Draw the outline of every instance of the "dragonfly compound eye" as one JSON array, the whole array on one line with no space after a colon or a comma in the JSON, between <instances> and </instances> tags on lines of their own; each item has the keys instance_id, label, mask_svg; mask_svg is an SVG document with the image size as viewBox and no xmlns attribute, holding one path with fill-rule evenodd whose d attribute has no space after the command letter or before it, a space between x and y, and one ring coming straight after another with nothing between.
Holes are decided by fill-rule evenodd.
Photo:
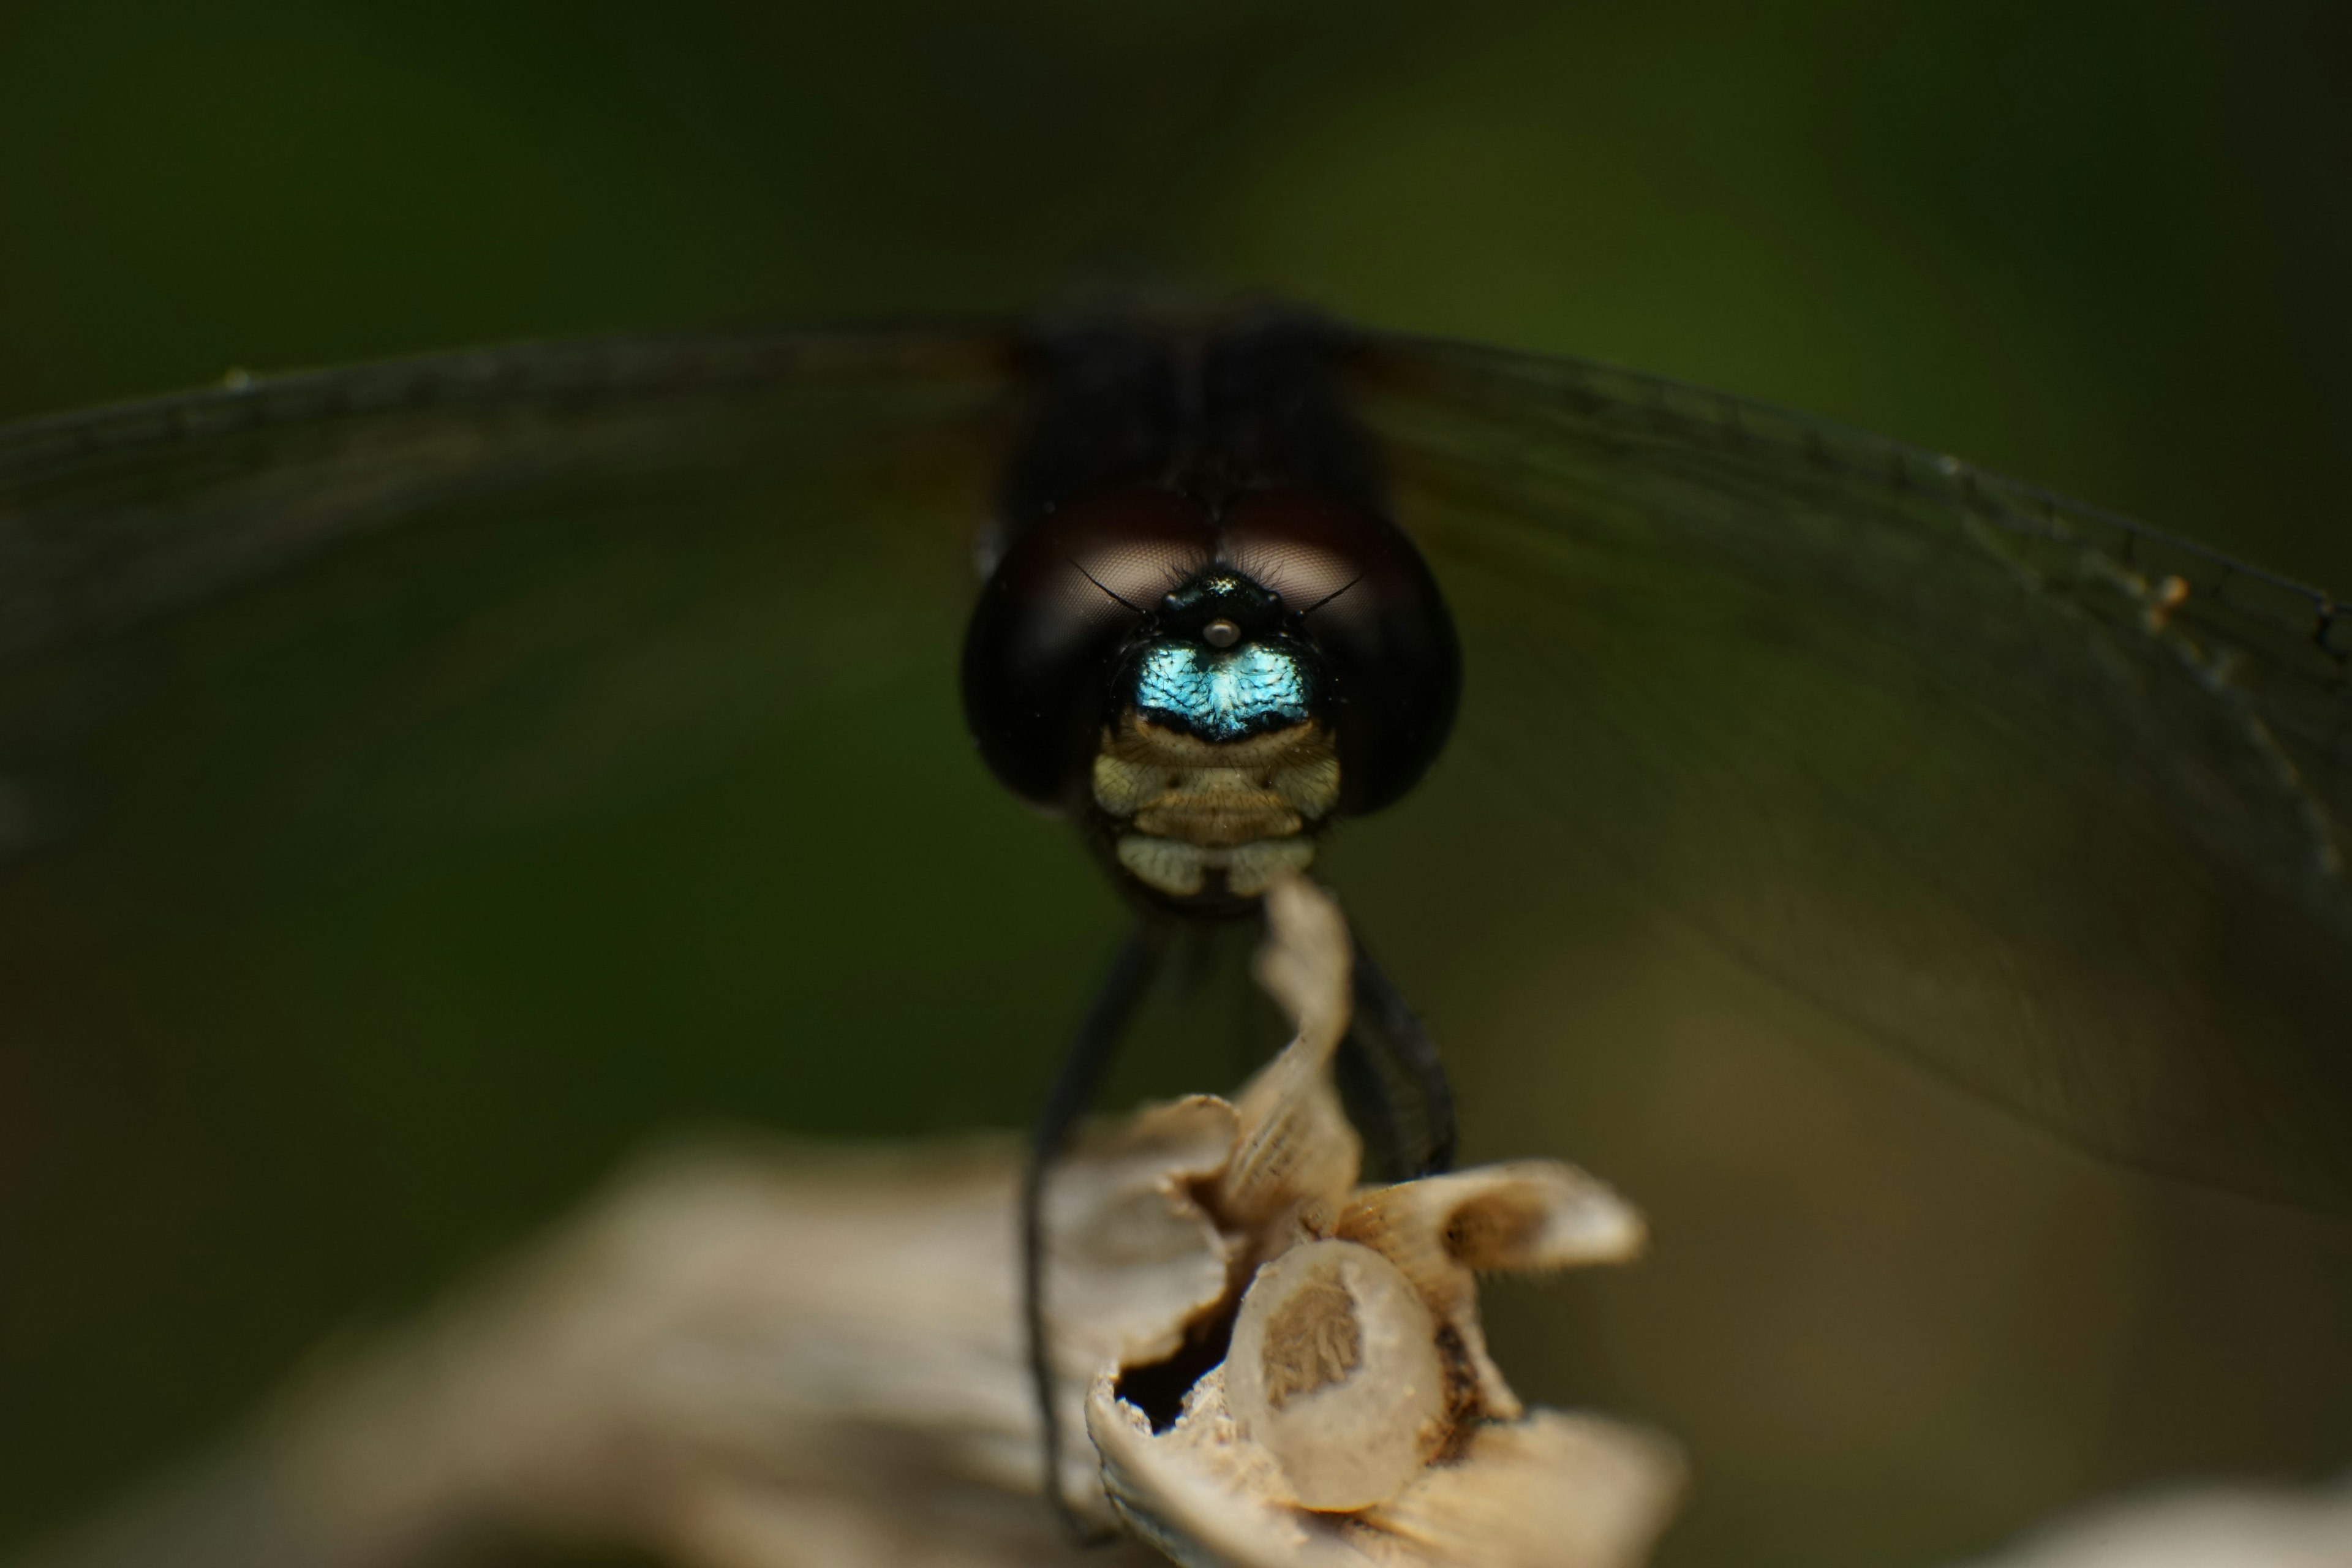
<instances>
[{"instance_id":1,"label":"dragonfly compound eye","mask_svg":"<svg viewBox=\"0 0 2352 1568\"><path fill-rule=\"evenodd\" d=\"M1111 489L1079 498L1033 523L1013 542L982 590L967 633L961 665L965 720L986 763L1006 787L1036 805L1066 810L1084 802L1089 766L1107 718L1108 679L1130 642L1149 629L1169 591L1200 574L1214 559L1214 527L1200 507L1167 490L1137 487Z\"/></svg>"}]
</instances>

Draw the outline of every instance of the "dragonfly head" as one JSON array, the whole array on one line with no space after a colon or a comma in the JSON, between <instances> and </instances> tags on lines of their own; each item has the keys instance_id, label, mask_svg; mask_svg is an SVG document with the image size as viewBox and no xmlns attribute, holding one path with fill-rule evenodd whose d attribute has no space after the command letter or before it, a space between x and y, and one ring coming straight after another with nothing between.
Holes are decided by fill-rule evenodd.
<instances>
[{"instance_id":1,"label":"dragonfly head","mask_svg":"<svg viewBox=\"0 0 2352 1568\"><path fill-rule=\"evenodd\" d=\"M1135 879L1171 900L1248 899L1280 865L1304 865L1314 835L1337 816L1375 809L1403 794L1433 759L1450 727L1461 676L1452 626L1425 566L1394 524L1343 502L1300 489L1249 491L1215 509L1168 489L1123 487L1082 497L1038 520L1014 539L984 587L966 639L963 676L966 718L984 759L1002 782L1033 805L1095 820Z\"/></svg>"}]
</instances>

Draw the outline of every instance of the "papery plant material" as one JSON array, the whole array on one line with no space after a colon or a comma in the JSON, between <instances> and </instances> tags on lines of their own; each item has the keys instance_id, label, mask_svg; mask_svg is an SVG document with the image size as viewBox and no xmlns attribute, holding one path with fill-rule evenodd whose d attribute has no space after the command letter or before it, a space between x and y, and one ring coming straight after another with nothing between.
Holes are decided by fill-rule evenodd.
<instances>
[{"instance_id":1,"label":"papery plant material","mask_svg":"<svg viewBox=\"0 0 2352 1568\"><path fill-rule=\"evenodd\" d=\"M1068 1543L1034 1492L1039 1436L1016 1324L1015 1152L1000 1143L938 1151L695 1149L644 1163L580 1219L404 1331L313 1375L205 1471L35 1558L43 1568L148 1568L198 1560L298 1568L380 1568L469 1559L483 1531L623 1541L691 1568L980 1568L1141 1562L1139 1545L1087 1553ZM1661 1439L1606 1420L1520 1409L1483 1346L1472 1273L1625 1258L1640 1247L1640 1220L1602 1185L1562 1165L1528 1162L1381 1189L1357 1187L1360 1147L1331 1087L1328 1064L1348 1025L1349 938L1329 900L1297 878L1274 888L1258 975L1297 1023L1297 1039L1230 1102L1199 1096L1101 1128L1059 1166L1047 1200L1058 1390L1099 1451L1074 1457L1073 1493L1190 1565L1465 1564L1623 1568L1644 1556L1680 1484L1676 1457Z\"/></svg>"},{"instance_id":2,"label":"papery plant material","mask_svg":"<svg viewBox=\"0 0 2352 1568\"><path fill-rule=\"evenodd\" d=\"M1347 1241L1319 1240L1295 1247L1258 1271L1241 1304L1224 1366L1223 1391L1240 1438L1265 1448L1277 1461L1289 1501L1318 1510L1363 1509L1397 1495L1437 1455L1450 1436L1445 1366L1437 1349L1435 1321L1406 1277L1376 1251Z\"/></svg>"},{"instance_id":3,"label":"papery plant material","mask_svg":"<svg viewBox=\"0 0 2352 1568\"><path fill-rule=\"evenodd\" d=\"M478 1563L513 1534L624 1543L687 1568L1140 1568L1154 1556L1133 1543L1089 1552L1071 1543L1036 1496L1038 1434L1018 1332L1013 1216L1020 1156L1007 1141L916 1150L777 1145L737 1139L677 1148L637 1162L584 1212L399 1331L313 1366L245 1433L110 1514L42 1545L20 1568L389 1568ZM1160 1192L1222 1169L1234 1138L1231 1109L1206 1100L1139 1118L1074 1159L1057 1199L1071 1268L1062 1289L1084 1323L1067 1349L1095 1364L1171 1348L1189 1305L1218 1299L1228 1277L1214 1227L1173 1219Z\"/></svg>"},{"instance_id":4,"label":"papery plant material","mask_svg":"<svg viewBox=\"0 0 2352 1568\"><path fill-rule=\"evenodd\" d=\"M1641 1216L1603 1184L1575 1169L1552 1162L1517 1162L1361 1191L1345 1205L1330 1229L1332 1236L1374 1247L1396 1265L1448 1328L1475 1381L1478 1411L1488 1417L1507 1418L1521 1415L1520 1404L1488 1355L1475 1302L1475 1273L1546 1271L1586 1264L1626 1261L1639 1255L1646 1237Z\"/></svg>"},{"instance_id":5,"label":"papery plant material","mask_svg":"<svg viewBox=\"0 0 2352 1568\"><path fill-rule=\"evenodd\" d=\"M1257 1239L1283 1237L1283 1222L1339 1203L1355 1187L1361 1168L1361 1142L1345 1113L1330 1075L1330 1060L1348 1030L1352 963L1351 941L1337 905L1295 873L1278 879L1265 896L1269 934L1253 966L1258 981L1294 1023L1294 1040L1234 1096L1239 1137L1213 1190L1215 1214L1227 1229Z\"/></svg>"},{"instance_id":6,"label":"papery plant material","mask_svg":"<svg viewBox=\"0 0 2352 1568\"><path fill-rule=\"evenodd\" d=\"M1678 1458L1662 1438L1604 1420L1524 1411L1487 1353L1475 1309L1475 1272L1627 1259L1643 1244L1640 1217L1600 1183L1561 1164L1530 1162L1373 1189L1357 1188L1361 1147L1339 1110L1328 1065L1348 1023L1350 944L1335 906L1303 879L1290 878L1268 892L1269 939L1257 973L1298 1026L1297 1038L1238 1094L1235 1157L1202 1195L1240 1261L1226 1357L1193 1380L1170 1421L1129 1396L1153 1367L1123 1362L1096 1378L1086 1413L1112 1500L1136 1531L1183 1564L1590 1564L1599 1568L1640 1562L1664 1521L1681 1481Z\"/></svg>"},{"instance_id":7,"label":"papery plant material","mask_svg":"<svg viewBox=\"0 0 2352 1568\"><path fill-rule=\"evenodd\" d=\"M2352 1563L2352 1481L2339 1479L2331 1485L2305 1489L2246 1486L2213 1487L2095 1503L2035 1530L2021 1542L1967 1568L2344 1568Z\"/></svg>"}]
</instances>

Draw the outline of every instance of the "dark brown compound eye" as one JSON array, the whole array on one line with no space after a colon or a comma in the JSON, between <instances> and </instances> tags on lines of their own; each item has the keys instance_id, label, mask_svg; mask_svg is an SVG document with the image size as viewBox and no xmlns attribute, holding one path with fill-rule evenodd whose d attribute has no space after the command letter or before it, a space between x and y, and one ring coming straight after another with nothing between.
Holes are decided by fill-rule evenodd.
<instances>
[{"instance_id":1,"label":"dark brown compound eye","mask_svg":"<svg viewBox=\"0 0 2352 1568\"><path fill-rule=\"evenodd\" d=\"M1201 508L1164 489L1125 488L1087 494L1040 520L1014 540L982 590L967 634L961 668L965 718L984 761L1008 789L1038 805L1066 809L1083 801L1105 714L1108 677L1124 646L1169 592L1212 563L1217 531Z\"/></svg>"},{"instance_id":2,"label":"dark brown compound eye","mask_svg":"<svg viewBox=\"0 0 2352 1568\"><path fill-rule=\"evenodd\" d=\"M1459 641L1433 575L1408 537L1392 521L1344 500L1305 490L1268 489L1244 497L1231 508L1221 531L1219 560L1281 597L1286 612L1320 651L1330 672L1339 755L1343 810L1360 814L1392 803L1416 783L1443 749L1458 706L1462 677Z\"/></svg>"}]
</instances>

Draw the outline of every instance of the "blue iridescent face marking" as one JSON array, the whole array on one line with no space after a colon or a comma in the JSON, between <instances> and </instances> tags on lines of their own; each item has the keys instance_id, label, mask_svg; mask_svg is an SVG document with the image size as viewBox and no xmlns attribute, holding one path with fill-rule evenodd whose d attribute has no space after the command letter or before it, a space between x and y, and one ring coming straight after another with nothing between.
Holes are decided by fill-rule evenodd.
<instances>
[{"instance_id":1,"label":"blue iridescent face marking","mask_svg":"<svg viewBox=\"0 0 2352 1568\"><path fill-rule=\"evenodd\" d=\"M1295 655L1280 647L1256 642L1223 653L1184 643L1164 642L1146 649L1138 666L1133 702L1139 714L1213 742L1232 742L1307 721L1310 687L1307 673Z\"/></svg>"}]
</instances>

